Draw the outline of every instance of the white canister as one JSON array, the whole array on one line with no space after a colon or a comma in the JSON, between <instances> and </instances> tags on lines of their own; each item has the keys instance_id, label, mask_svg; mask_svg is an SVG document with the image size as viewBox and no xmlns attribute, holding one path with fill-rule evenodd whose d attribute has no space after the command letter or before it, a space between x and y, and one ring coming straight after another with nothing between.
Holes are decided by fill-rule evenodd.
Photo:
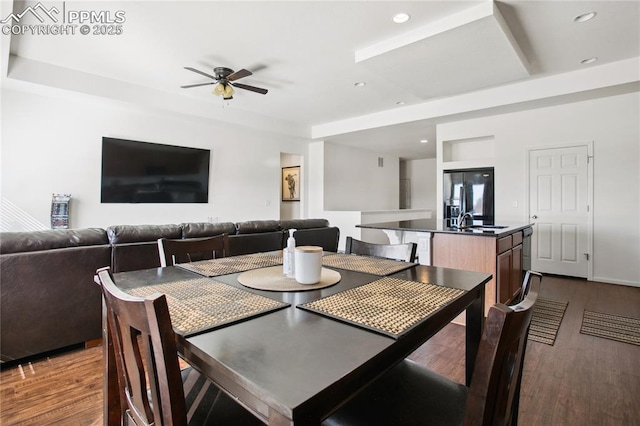
<instances>
[{"instance_id":1,"label":"white canister","mask_svg":"<svg viewBox=\"0 0 640 426\"><path fill-rule=\"evenodd\" d=\"M322 247L312 246L300 246L295 248L295 278L298 283L303 284L315 284L319 282L321 278L322 262Z\"/></svg>"}]
</instances>

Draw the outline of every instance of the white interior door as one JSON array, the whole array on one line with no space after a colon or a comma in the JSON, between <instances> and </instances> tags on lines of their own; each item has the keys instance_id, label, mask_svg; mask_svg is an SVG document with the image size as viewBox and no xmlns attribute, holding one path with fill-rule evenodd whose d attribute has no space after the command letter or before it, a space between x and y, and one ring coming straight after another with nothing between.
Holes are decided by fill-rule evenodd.
<instances>
[{"instance_id":1,"label":"white interior door","mask_svg":"<svg viewBox=\"0 0 640 426\"><path fill-rule=\"evenodd\" d=\"M589 246L588 165L588 146L583 146L536 150L530 151L529 157L530 167L529 171L530 193L530 217L535 224L531 244L531 268L537 271L562 275L586 278L588 273Z\"/></svg>"}]
</instances>

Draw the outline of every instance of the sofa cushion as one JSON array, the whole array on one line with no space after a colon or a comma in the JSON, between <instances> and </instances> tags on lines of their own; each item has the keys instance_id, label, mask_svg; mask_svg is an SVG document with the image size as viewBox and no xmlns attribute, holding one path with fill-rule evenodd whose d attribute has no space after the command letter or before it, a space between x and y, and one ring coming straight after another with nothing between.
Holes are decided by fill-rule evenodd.
<instances>
[{"instance_id":1,"label":"sofa cushion","mask_svg":"<svg viewBox=\"0 0 640 426\"><path fill-rule=\"evenodd\" d=\"M158 238L165 238L180 239L182 235L182 228L178 225L168 224L170 225L121 225L111 226L107 228L107 232L109 240L112 245L111 260L111 268L114 273L121 272L159 267L160 265L160 260L157 243Z\"/></svg>"},{"instance_id":2,"label":"sofa cushion","mask_svg":"<svg viewBox=\"0 0 640 426\"><path fill-rule=\"evenodd\" d=\"M100 338L102 334L101 295L100 288L92 281L97 268L108 266L110 261L110 247L107 243L99 245L75 247L7 254L0 255L0 324L0 345L2 362L12 361L18 359Z\"/></svg>"},{"instance_id":3,"label":"sofa cushion","mask_svg":"<svg viewBox=\"0 0 640 426\"><path fill-rule=\"evenodd\" d=\"M294 229L298 229L319 228L329 227L329 221L325 219L292 219L288 220L281 220L280 225L282 230Z\"/></svg>"},{"instance_id":4,"label":"sofa cushion","mask_svg":"<svg viewBox=\"0 0 640 426\"><path fill-rule=\"evenodd\" d=\"M237 255L280 250L283 248L284 240L284 231L274 231L272 232L268 232L249 234L238 234L229 236L229 242L230 254L233 256Z\"/></svg>"},{"instance_id":5,"label":"sofa cushion","mask_svg":"<svg viewBox=\"0 0 640 426\"><path fill-rule=\"evenodd\" d=\"M6 232L0 233L0 254L27 252L73 247L108 244L107 234L104 229L96 228L88 228L86 229L71 229L49 230L21 232Z\"/></svg>"},{"instance_id":6,"label":"sofa cushion","mask_svg":"<svg viewBox=\"0 0 640 426\"><path fill-rule=\"evenodd\" d=\"M196 238L209 237L224 234L232 235L236 233L236 225L231 222L214 223L204 222L197 223L184 223L180 224L182 231L182 239L191 238Z\"/></svg>"},{"instance_id":7,"label":"sofa cushion","mask_svg":"<svg viewBox=\"0 0 640 426\"><path fill-rule=\"evenodd\" d=\"M171 224L166 225L117 225L108 227L107 232L110 244L115 244L139 242L156 241L160 238L169 238L180 239L182 235L182 230L179 225Z\"/></svg>"},{"instance_id":8,"label":"sofa cushion","mask_svg":"<svg viewBox=\"0 0 640 426\"><path fill-rule=\"evenodd\" d=\"M149 242L129 243L112 245L111 258L111 269L113 273L147 269L160 267L160 259L158 245L157 241Z\"/></svg>"},{"instance_id":9,"label":"sofa cushion","mask_svg":"<svg viewBox=\"0 0 640 426\"><path fill-rule=\"evenodd\" d=\"M252 221L240 222L236 223L237 234L247 234L268 232L279 231L280 229L280 222L275 220L258 220Z\"/></svg>"}]
</instances>

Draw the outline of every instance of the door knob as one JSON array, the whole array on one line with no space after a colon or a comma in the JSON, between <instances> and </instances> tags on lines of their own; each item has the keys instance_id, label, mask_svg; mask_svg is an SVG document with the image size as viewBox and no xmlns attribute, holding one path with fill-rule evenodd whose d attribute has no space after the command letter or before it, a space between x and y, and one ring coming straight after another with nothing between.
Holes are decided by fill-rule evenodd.
<instances>
[{"instance_id":1,"label":"door knob","mask_svg":"<svg viewBox=\"0 0 640 426\"><path fill-rule=\"evenodd\" d=\"M533 215L532 218L532 219L536 219L539 217L537 215Z\"/></svg>"}]
</instances>

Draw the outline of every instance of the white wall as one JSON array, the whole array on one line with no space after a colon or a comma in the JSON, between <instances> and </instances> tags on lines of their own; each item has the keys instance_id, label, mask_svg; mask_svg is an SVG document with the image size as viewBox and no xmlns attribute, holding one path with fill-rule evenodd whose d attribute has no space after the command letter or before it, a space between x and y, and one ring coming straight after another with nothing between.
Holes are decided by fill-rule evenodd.
<instances>
[{"instance_id":1,"label":"white wall","mask_svg":"<svg viewBox=\"0 0 640 426\"><path fill-rule=\"evenodd\" d=\"M437 204L437 192L436 188L437 178L437 166L435 157L430 159L412 160L403 161L404 165L403 170L404 175L401 178L410 180L411 204L411 209L430 209L435 211Z\"/></svg>"},{"instance_id":2,"label":"white wall","mask_svg":"<svg viewBox=\"0 0 640 426\"><path fill-rule=\"evenodd\" d=\"M257 219L278 219L280 214L280 151L305 156L309 140L216 122L148 109L144 109L87 96L42 96L3 88L2 92L1 189L3 213L0 223L3 231L38 228L49 228L51 193L72 193L70 224L71 228L102 227L117 224L157 224L196 221L237 221ZM100 204L101 140L103 136L210 149L211 153L209 204Z\"/></svg>"},{"instance_id":3,"label":"white wall","mask_svg":"<svg viewBox=\"0 0 640 426\"><path fill-rule=\"evenodd\" d=\"M329 143L324 143L324 210L384 210L399 209L399 158L370 151ZM378 157L383 157L383 167L378 167Z\"/></svg>"},{"instance_id":4,"label":"white wall","mask_svg":"<svg viewBox=\"0 0 640 426\"><path fill-rule=\"evenodd\" d=\"M437 129L438 144L445 140L455 140L494 135L495 156L492 162L495 167L496 191L496 221L527 221L528 190L526 186L527 178L527 150L536 147L550 147L555 145L582 144L593 141L594 153L594 174L593 231L594 251L592 255L593 265L593 279L599 281L640 286L640 181L640 93L628 94L557 106L439 125Z\"/></svg>"},{"instance_id":5,"label":"white wall","mask_svg":"<svg viewBox=\"0 0 640 426\"><path fill-rule=\"evenodd\" d=\"M309 217L320 217L328 219L333 226L339 227L340 233L339 250L344 250L346 237L350 236L361 240L365 231L355 225L374 221L397 220L418 217L430 217L431 212L423 210L397 210L399 191L398 185L399 173L399 161L396 157L384 157L384 166L388 166L389 158L394 159L395 171L388 179L377 183L377 186L371 187L371 174L383 174L378 170L373 170L370 163L374 161L375 168L377 169L377 156L384 156L372 152L337 146L323 141L317 141L309 144L308 154L309 158L308 176L309 198ZM336 198L333 192L338 191L342 196L345 188L333 175L338 167L354 171L353 177L347 186L352 185L352 191L350 205L357 206L349 210L327 207L326 198ZM380 198L385 204L389 201L384 197L377 197L376 190L381 194L393 194L396 208L365 209L370 198ZM345 158L351 161L340 165ZM333 185L331 190L327 182ZM361 156L366 159L361 162Z\"/></svg>"},{"instance_id":6,"label":"white wall","mask_svg":"<svg viewBox=\"0 0 640 426\"><path fill-rule=\"evenodd\" d=\"M340 236L338 250L344 251L346 236L353 236L360 239L360 228L354 227L360 223L361 216L359 211L333 211L325 210L324 203L324 199L325 185L324 181L325 159L325 148L327 144L323 140L309 143L308 154L308 166L306 176L307 178L309 217L316 218L324 218L328 220L332 226L337 226L340 230Z\"/></svg>"}]
</instances>

